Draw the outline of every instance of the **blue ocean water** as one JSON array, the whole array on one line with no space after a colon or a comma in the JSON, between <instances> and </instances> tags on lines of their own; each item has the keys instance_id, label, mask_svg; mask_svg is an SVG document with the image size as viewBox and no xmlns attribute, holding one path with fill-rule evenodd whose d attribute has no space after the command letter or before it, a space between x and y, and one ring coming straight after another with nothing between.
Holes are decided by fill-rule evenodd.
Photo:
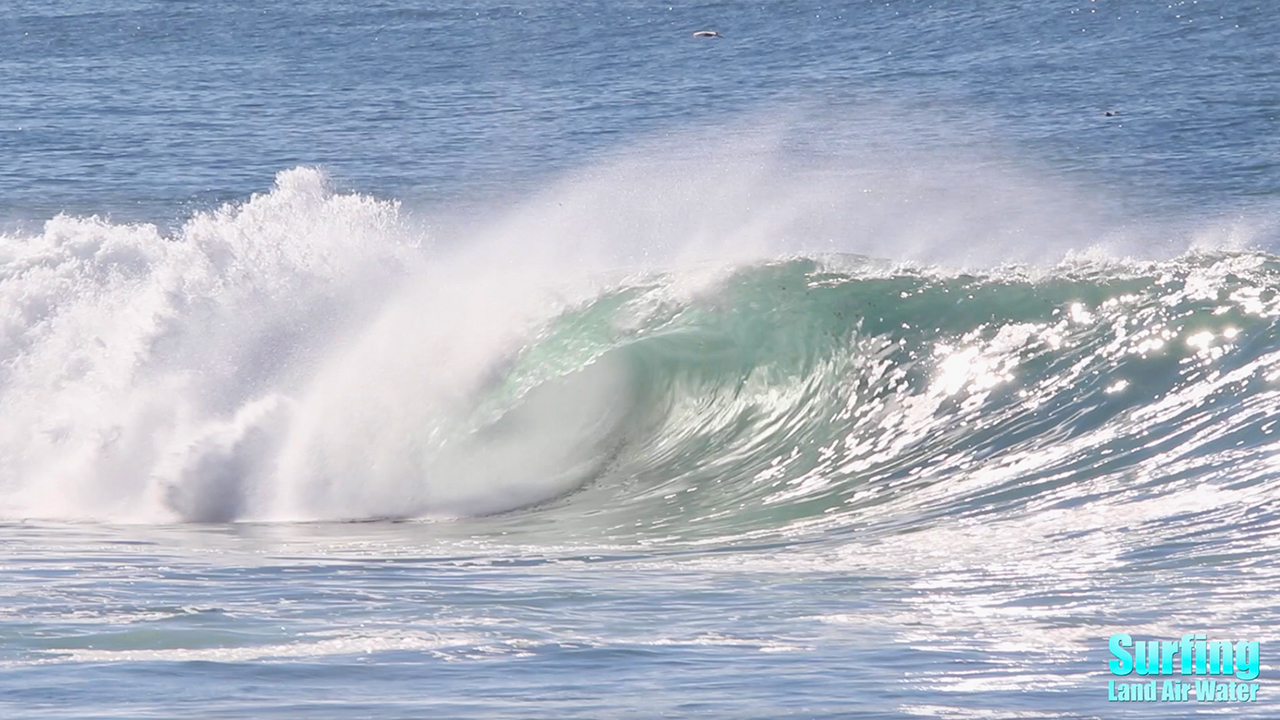
<instances>
[{"instance_id":1,"label":"blue ocean water","mask_svg":"<svg viewBox=\"0 0 1280 720\"><path fill-rule=\"evenodd\" d=\"M1280 544L1280 332L1280 22L1266 4L1245 2L475 3L6 0L0 23L0 717L23 718L846 718L1274 717ZM1112 635L1261 642L1255 702L1112 702L1107 682L1147 682L1109 671Z\"/></svg>"}]
</instances>

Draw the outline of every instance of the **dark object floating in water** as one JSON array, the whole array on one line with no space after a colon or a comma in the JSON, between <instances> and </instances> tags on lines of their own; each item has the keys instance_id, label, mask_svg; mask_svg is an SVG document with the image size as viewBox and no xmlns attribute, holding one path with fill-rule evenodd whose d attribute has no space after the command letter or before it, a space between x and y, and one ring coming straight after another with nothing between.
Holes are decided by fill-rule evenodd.
<instances>
[{"instance_id":1,"label":"dark object floating in water","mask_svg":"<svg viewBox=\"0 0 1280 720\"><path fill-rule=\"evenodd\" d=\"M719 32L715 31L705 30L703 31L697 31L692 33L692 36L696 38L715 38L722 37Z\"/></svg>"},{"instance_id":2,"label":"dark object floating in water","mask_svg":"<svg viewBox=\"0 0 1280 720\"><path fill-rule=\"evenodd\" d=\"M1109 117L1113 117L1118 115L1120 113L1117 111L1111 110L1103 111L1103 115Z\"/></svg>"}]
</instances>

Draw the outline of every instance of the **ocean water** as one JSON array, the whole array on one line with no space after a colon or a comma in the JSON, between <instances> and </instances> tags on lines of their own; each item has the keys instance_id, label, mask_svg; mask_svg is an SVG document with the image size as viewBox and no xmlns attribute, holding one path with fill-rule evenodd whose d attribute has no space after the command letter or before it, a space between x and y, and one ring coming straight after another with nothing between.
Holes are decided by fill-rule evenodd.
<instances>
[{"instance_id":1,"label":"ocean water","mask_svg":"<svg viewBox=\"0 0 1280 720\"><path fill-rule=\"evenodd\" d=\"M2 718L1147 718L1279 716L1280 451L1280 18L1260 2L479 3L4 0L0 12L0 710ZM1258 685L1252 702L1115 702L1108 684L1148 681L1111 672L1111 637L1258 641L1259 676L1209 676Z\"/></svg>"}]
</instances>

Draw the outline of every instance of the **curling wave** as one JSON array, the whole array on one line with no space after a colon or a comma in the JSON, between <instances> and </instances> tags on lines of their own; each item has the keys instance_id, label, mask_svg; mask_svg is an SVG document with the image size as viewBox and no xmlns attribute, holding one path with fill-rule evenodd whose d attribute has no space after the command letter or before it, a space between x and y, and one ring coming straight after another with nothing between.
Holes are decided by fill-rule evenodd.
<instances>
[{"instance_id":1,"label":"curling wave","mask_svg":"<svg viewBox=\"0 0 1280 720\"><path fill-rule=\"evenodd\" d=\"M59 217L37 235L0 238L0 476L3 517L205 521L488 517L644 537L826 532L851 527L911 527L931 518L960 518L1020 507L1061 507L1201 488L1272 490L1280 356L1278 258L1259 252L1191 253L1166 261L1071 261L1048 268L1003 268L973 273L835 254L629 274L552 297L502 276L460 279L452 266L434 267L391 203L331 192L315 170L282 172L273 192L196 217L171 237L149 226Z\"/></svg>"},{"instance_id":2,"label":"curling wave","mask_svg":"<svg viewBox=\"0 0 1280 720\"><path fill-rule=\"evenodd\" d=\"M911 526L931 517L963 517L1033 508L1056 508L1201 489L1274 489L1280 346L1275 324L1280 311L1279 263L1267 254L1194 254L1161 263L1074 264L1043 271L1000 270L979 276L894 267L854 257L795 260L744 268L695 299L673 300L663 279L621 287L557 318L506 374L503 388L522 387L552 364L588 368L607 362L626 375L618 401L627 417L613 429L606 468L591 474L584 489L549 508L548 513L597 514L608 528L664 528L676 534L833 528L869 524Z\"/></svg>"}]
</instances>

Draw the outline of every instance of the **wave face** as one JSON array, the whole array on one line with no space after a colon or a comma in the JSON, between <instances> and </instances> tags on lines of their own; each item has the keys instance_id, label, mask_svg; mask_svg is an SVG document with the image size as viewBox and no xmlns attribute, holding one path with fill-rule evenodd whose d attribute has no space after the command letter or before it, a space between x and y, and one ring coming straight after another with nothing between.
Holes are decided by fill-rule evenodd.
<instances>
[{"instance_id":1,"label":"wave face","mask_svg":"<svg viewBox=\"0 0 1280 720\"><path fill-rule=\"evenodd\" d=\"M500 514L527 524L628 538L820 534L858 527L908 528L928 519L1203 493L1275 490L1274 443L1280 374L1280 262L1260 252L1192 253L1159 262L1073 260L1046 269L1004 268L968 273L933 266L904 266L852 255L818 255L722 267L638 272L549 300L542 292L432 269L392 203L330 192L315 170L282 172L274 192L194 218L171 237L148 225L115 225L100 219L55 218L36 236L6 236L0 243L0 403L0 476L3 516L158 521L438 518Z\"/></svg>"}]
</instances>

